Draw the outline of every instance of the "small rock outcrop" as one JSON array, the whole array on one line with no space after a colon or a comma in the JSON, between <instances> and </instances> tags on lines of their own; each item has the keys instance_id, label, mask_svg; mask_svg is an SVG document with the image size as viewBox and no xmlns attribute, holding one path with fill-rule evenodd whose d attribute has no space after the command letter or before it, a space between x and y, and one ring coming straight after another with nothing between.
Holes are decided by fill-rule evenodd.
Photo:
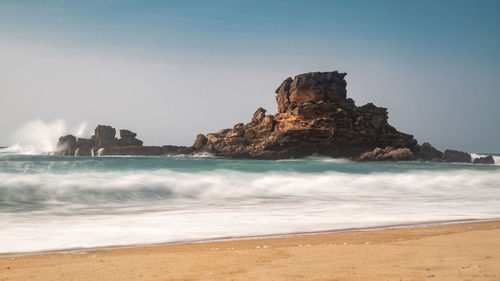
<instances>
[{"instance_id":1,"label":"small rock outcrop","mask_svg":"<svg viewBox=\"0 0 500 281\"><path fill-rule=\"evenodd\" d=\"M54 152L55 155L74 156L95 156L118 155L133 155L158 156L165 154L161 146L143 146L143 142L136 138L136 134L128 130L120 130L120 139L116 139L116 129L110 126L104 125L98 125L95 130L95 134L90 139L82 138L77 138L71 135L60 137L59 141Z\"/></svg>"},{"instance_id":2,"label":"small rock outcrop","mask_svg":"<svg viewBox=\"0 0 500 281\"><path fill-rule=\"evenodd\" d=\"M471 155L465 152L454 150L445 150L443 157L443 161L445 162L452 163L471 163Z\"/></svg>"},{"instance_id":3,"label":"small rock outcrop","mask_svg":"<svg viewBox=\"0 0 500 281\"><path fill-rule=\"evenodd\" d=\"M415 160L415 156L411 150L407 148L399 148L387 147L383 149L381 148L377 148L372 151L364 153L358 158L355 160L362 161L408 161Z\"/></svg>"},{"instance_id":4,"label":"small rock outcrop","mask_svg":"<svg viewBox=\"0 0 500 281\"><path fill-rule=\"evenodd\" d=\"M474 164L494 164L494 157L493 159L492 155L488 155L488 156L476 158L473 161Z\"/></svg>"},{"instance_id":5,"label":"small rock outcrop","mask_svg":"<svg viewBox=\"0 0 500 281\"><path fill-rule=\"evenodd\" d=\"M97 148L107 147L112 146L118 146L119 144L118 139L114 136L116 136L116 130L110 126L102 125L98 125L95 130L95 134L93 137L95 140L97 144Z\"/></svg>"},{"instance_id":6,"label":"small rock outcrop","mask_svg":"<svg viewBox=\"0 0 500 281\"><path fill-rule=\"evenodd\" d=\"M120 130L120 138L118 141L119 145L122 146L143 146L143 142L140 140L136 138L137 134L132 132L128 130Z\"/></svg>"},{"instance_id":7,"label":"small rock outcrop","mask_svg":"<svg viewBox=\"0 0 500 281\"><path fill-rule=\"evenodd\" d=\"M60 137L55 150L54 154L59 155L69 156L74 154L78 147L77 140L75 136L71 135L65 135L67 136L62 136Z\"/></svg>"},{"instance_id":8,"label":"small rock outcrop","mask_svg":"<svg viewBox=\"0 0 500 281\"><path fill-rule=\"evenodd\" d=\"M423 144L419 146L418 150L416 153L417 158L424 161L441 162L443 158L443 154L442 152L438 150L429 143L428 142L424 142Z\"/></svg>"}]
</instances>

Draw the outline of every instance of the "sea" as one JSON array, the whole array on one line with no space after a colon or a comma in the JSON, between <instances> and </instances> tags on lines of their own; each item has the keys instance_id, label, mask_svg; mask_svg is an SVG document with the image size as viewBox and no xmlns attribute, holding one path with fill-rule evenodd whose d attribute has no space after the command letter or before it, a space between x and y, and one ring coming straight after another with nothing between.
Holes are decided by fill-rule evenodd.
<instances>
[{"instance_id":1,"label":"sea","mask_svg":"<svg viewBox=\"0 0 500 281\"><path fill-rule=\"evenodd\" d=\"M33 154L12 147L0 149L0 256L51 251L71 251L92 248L200 241L347 230L498 219L500 215L500 155L494 155L496 165L455 164L416 162L358 162L320 157L279 161L257 160L229 160L203 155L192 157L70 157Z\"/></svg>"}]
</instances>

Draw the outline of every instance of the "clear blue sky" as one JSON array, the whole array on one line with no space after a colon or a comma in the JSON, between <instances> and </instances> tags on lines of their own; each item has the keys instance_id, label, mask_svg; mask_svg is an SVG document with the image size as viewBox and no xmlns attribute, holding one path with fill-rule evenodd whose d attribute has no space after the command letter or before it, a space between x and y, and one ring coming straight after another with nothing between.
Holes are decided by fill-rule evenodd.
<instances>
[{"instance_id":1,"label":"clear blue sky","mask_svg":"<svg viewBox=\"0 0 500 281\"><path fill-rule=\"evenodd\" d=\"M500 1L126 1L55 1L0 1L0 95L3 106L0 123L0 144L9 145L16 141L11 135L25 123L35 119L51 122L57 119L65 119L69 130L85 120L88 124L87 136L96 124L103 123L136 131L146 144L191 144L198 132L208 133L241 122L248 122L257 107L262 106L272 113L276 112L274 90L286 77L305 72L335 70L347 72L348 95L360 105L369 102L389 108L389 122L399 130L413 134L420 142L429 141L441 149L454 148L475 152L500 152Z\"/></svg>"}]
</instances>

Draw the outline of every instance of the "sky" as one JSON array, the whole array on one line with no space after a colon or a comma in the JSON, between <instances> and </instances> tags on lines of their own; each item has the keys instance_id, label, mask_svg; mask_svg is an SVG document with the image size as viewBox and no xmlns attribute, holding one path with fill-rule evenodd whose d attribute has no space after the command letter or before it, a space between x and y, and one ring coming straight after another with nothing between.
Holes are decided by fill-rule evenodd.
<instances>
[{"instance_id":1,"label":"sky","mask_svg":"<svg viewBox=\"0 0 500 281\"><path fill-rule=\"evenodd\" d=\"M347 72L347 95L361 105L370 102L389 109L389 122L399 130L413 135L421 143L426 141L441 149L451 148L474 152L500 152L500 1L382 1L243 1L237 0L195 1L101 0L97 1L49 0L40 1L0 0L0 147L42 137L43 125L54 139L58 133L80 132L82 136L90 136L97 124L108 124L118 129L126 128L136 132L146 145L191 145L198 133L214 132L240 122L247 123L260 105L271 113L277 113L274 91L284 79L302 73L317 71L334 71Z\"/></svg>"}]
</instances>

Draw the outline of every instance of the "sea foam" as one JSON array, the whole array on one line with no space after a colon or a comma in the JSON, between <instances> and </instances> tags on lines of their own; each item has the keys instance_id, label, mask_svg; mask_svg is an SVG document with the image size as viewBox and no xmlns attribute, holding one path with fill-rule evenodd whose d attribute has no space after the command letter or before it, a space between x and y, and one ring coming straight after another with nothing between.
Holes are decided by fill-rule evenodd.
<instances>
[{"instance_id":1,"label":"sea foam","mask_svg":"<svg viewBox=\"0 0 500 281\"><path fill-rule=\"evenodd\" d=\"M97 158L71 158L48 156L24 156L0 158L0 253L12 253L108 246L201 240L215 238L331 230L453 220L490 219L500 215L500 170L498 166L437 164L433 163L380 163L326 162L318 159L286 162L207 159L137 157Z\"/></svg>"}]
</instances>

